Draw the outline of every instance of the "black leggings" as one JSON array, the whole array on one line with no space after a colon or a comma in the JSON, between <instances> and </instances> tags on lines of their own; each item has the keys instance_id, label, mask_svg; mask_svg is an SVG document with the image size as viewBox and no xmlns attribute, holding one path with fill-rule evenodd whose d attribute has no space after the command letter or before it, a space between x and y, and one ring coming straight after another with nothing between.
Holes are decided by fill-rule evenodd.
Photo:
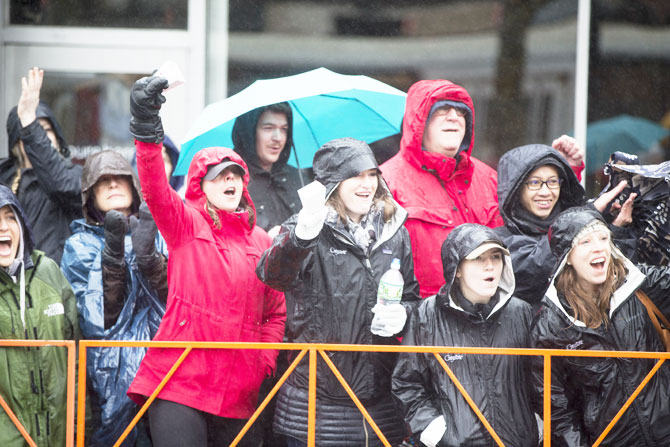
<instances>
[{"instance_id":1,"label":"black leggings","mask_svg":"<svg viewBox=\"0 0 670 447\"><path fill-rule=\"evenodd\" d=\"M180 404L160 399L156 399L150 406L148 411L152 441L154 447L209 447L229 446L247 421L243 419L236 419L220 417ZM253 425L238 445L242 447L253 447L255 442L249 441L252 436Z\"/></svg>"}]
</instances>

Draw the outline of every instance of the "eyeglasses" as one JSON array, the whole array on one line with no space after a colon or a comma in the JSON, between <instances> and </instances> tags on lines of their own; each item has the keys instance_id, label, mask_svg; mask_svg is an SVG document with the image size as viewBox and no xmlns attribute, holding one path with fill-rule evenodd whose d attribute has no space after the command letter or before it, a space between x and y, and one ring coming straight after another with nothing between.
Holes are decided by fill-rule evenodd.
<instances>
[{"instance_id":1,"label":"eyeglasses","mask_svg":"<svg viewBox=\"0 0 670 447\"><path fill-rule=\"evenodd\" d=\"M545 181L542 181L538 179L532 179L528 181L524 182L524 183L530 191L540 190L544 184L550 189L559 189L562 183L562 179L558 178L551 178Z\"/></svg>"},{"instance_id":2,"label":"eyeglasses","mask_svg":"<svg viewBox=\"0 0 670 447\"><path fill-rule=\"evenodd\" d=\"M466 116L466 110L462 108L446 105L442 107L440 107L434 112L437 114L444 115L448 115L452 109L453 110L454 110L457 116L462 117Z\"/></svg>"}]
</instances>

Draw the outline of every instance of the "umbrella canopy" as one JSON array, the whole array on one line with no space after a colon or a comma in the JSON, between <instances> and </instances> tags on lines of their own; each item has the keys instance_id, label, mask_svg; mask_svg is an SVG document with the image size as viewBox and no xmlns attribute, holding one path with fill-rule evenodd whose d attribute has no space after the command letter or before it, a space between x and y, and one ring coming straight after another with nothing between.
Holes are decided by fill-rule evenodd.
<instances>
[{"instance_id":1,"label":"umbrella canopy","mask_svg":"<svg viewBox=\"0 0 670 447\"><path fill-rule=\"evenodd\" d=\"M293 111L293 130L294 150L289 159L289 164L301 168L310 167L314 153L323 144L335 138L352 137L370 143L399 132L405 105L405 93L380 81L361 75L340 75L322 67L297 75L256 81L244 90L224 100L208 105L197 118L187 133L181 146L180 158L175 169L176 176L186 174L191 160L198 150L211 146L221 146L232 147L232 128L237 117L258 107L285 101L289 103Z\"/></svg>"},{"instance_id":2,"label":"umbrella canopy","mask_svg":"<svg viewBox=\"0 0 670 447\"><path fill-rule=\"evenodd\" d=\"M640 154L646 151L663 138L669 135L669 131L659 124L649 120L624 114L619 116L591 123L587 127L587 168L590 173L599 171L609 159L611 154L618 151L634 154Z\"/></svg>"}]
</instances>

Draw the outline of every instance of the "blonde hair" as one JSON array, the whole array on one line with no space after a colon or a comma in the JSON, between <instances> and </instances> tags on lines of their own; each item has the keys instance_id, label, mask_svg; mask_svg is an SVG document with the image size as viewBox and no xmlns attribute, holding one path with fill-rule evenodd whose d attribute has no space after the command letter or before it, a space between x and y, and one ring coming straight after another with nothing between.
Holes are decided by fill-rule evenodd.
<instances>
[{"instance_id":1,"label":"blonde hair","mask_svg":"<svg viewBox=\"0 0 670 447\"><path fill-rule=\"evenodd\" d=\"M21 147L21 142L22 141L18 140L11 149L12 155L17 159L18 165L15 176L13 180L11 185L11 189L14 194L18 193L19 184L21 179L21 175L22 169L26 168L29 164L29 160L26 155L24 151Z\"/></svg>"},{"instance_id":2,"label":"blonde hair","mask_svg":"<svg viewBox=\"0 0 670 447\"><path fill-rule=\"evenodd\" d=\"M373 206L374 206L381 202L383 205L383 218L384 222L388 222L394 215L397 209L395 204L392 198L385 188L380 186L384 184L381 175L377 172L378 187L373 198ZM331 194L326 203L332 207L337 213L342 223L346 224L348 216L345 205L339 195L339 184L335 191Z\"/></svg>"},{"instance_id":3,"label":"blonde hair","mask_svg":"<svg viewBox=\"0 0 670 447\"><path fill-rule=\"evenodd\" d=\"M581 286L577 273L573 266L566 264L561 272L557 277L555 283L557 291L563 294L571 308L575 319L583 322L587 327L595 329L604 324L606 328L609 323L609 313L610 301L613 294L625 280L627 273L623 260L611 255L611 261L608 268L606 281L601 284L595 297Z\"/></svg>"}]
</instances>

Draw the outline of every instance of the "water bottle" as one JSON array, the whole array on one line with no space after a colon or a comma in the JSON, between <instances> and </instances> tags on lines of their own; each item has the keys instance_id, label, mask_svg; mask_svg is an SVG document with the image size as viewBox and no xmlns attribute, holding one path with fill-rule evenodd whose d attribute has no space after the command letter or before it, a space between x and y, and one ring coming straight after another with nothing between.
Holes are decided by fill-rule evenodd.
<instances>
[{"instance_id":1,"label":"water bottle","mask_svg":"<svg viewBox=\"0 0 670 447\"><path fill-rule=\"evenodd\" d=\"M377 302L383 305L388 305L398 303L401 301L404 285L404 280L400 270L400 260L397 258L393 258L390 268L381 277L378 288Z\"/></svg>"}]
</instances>

